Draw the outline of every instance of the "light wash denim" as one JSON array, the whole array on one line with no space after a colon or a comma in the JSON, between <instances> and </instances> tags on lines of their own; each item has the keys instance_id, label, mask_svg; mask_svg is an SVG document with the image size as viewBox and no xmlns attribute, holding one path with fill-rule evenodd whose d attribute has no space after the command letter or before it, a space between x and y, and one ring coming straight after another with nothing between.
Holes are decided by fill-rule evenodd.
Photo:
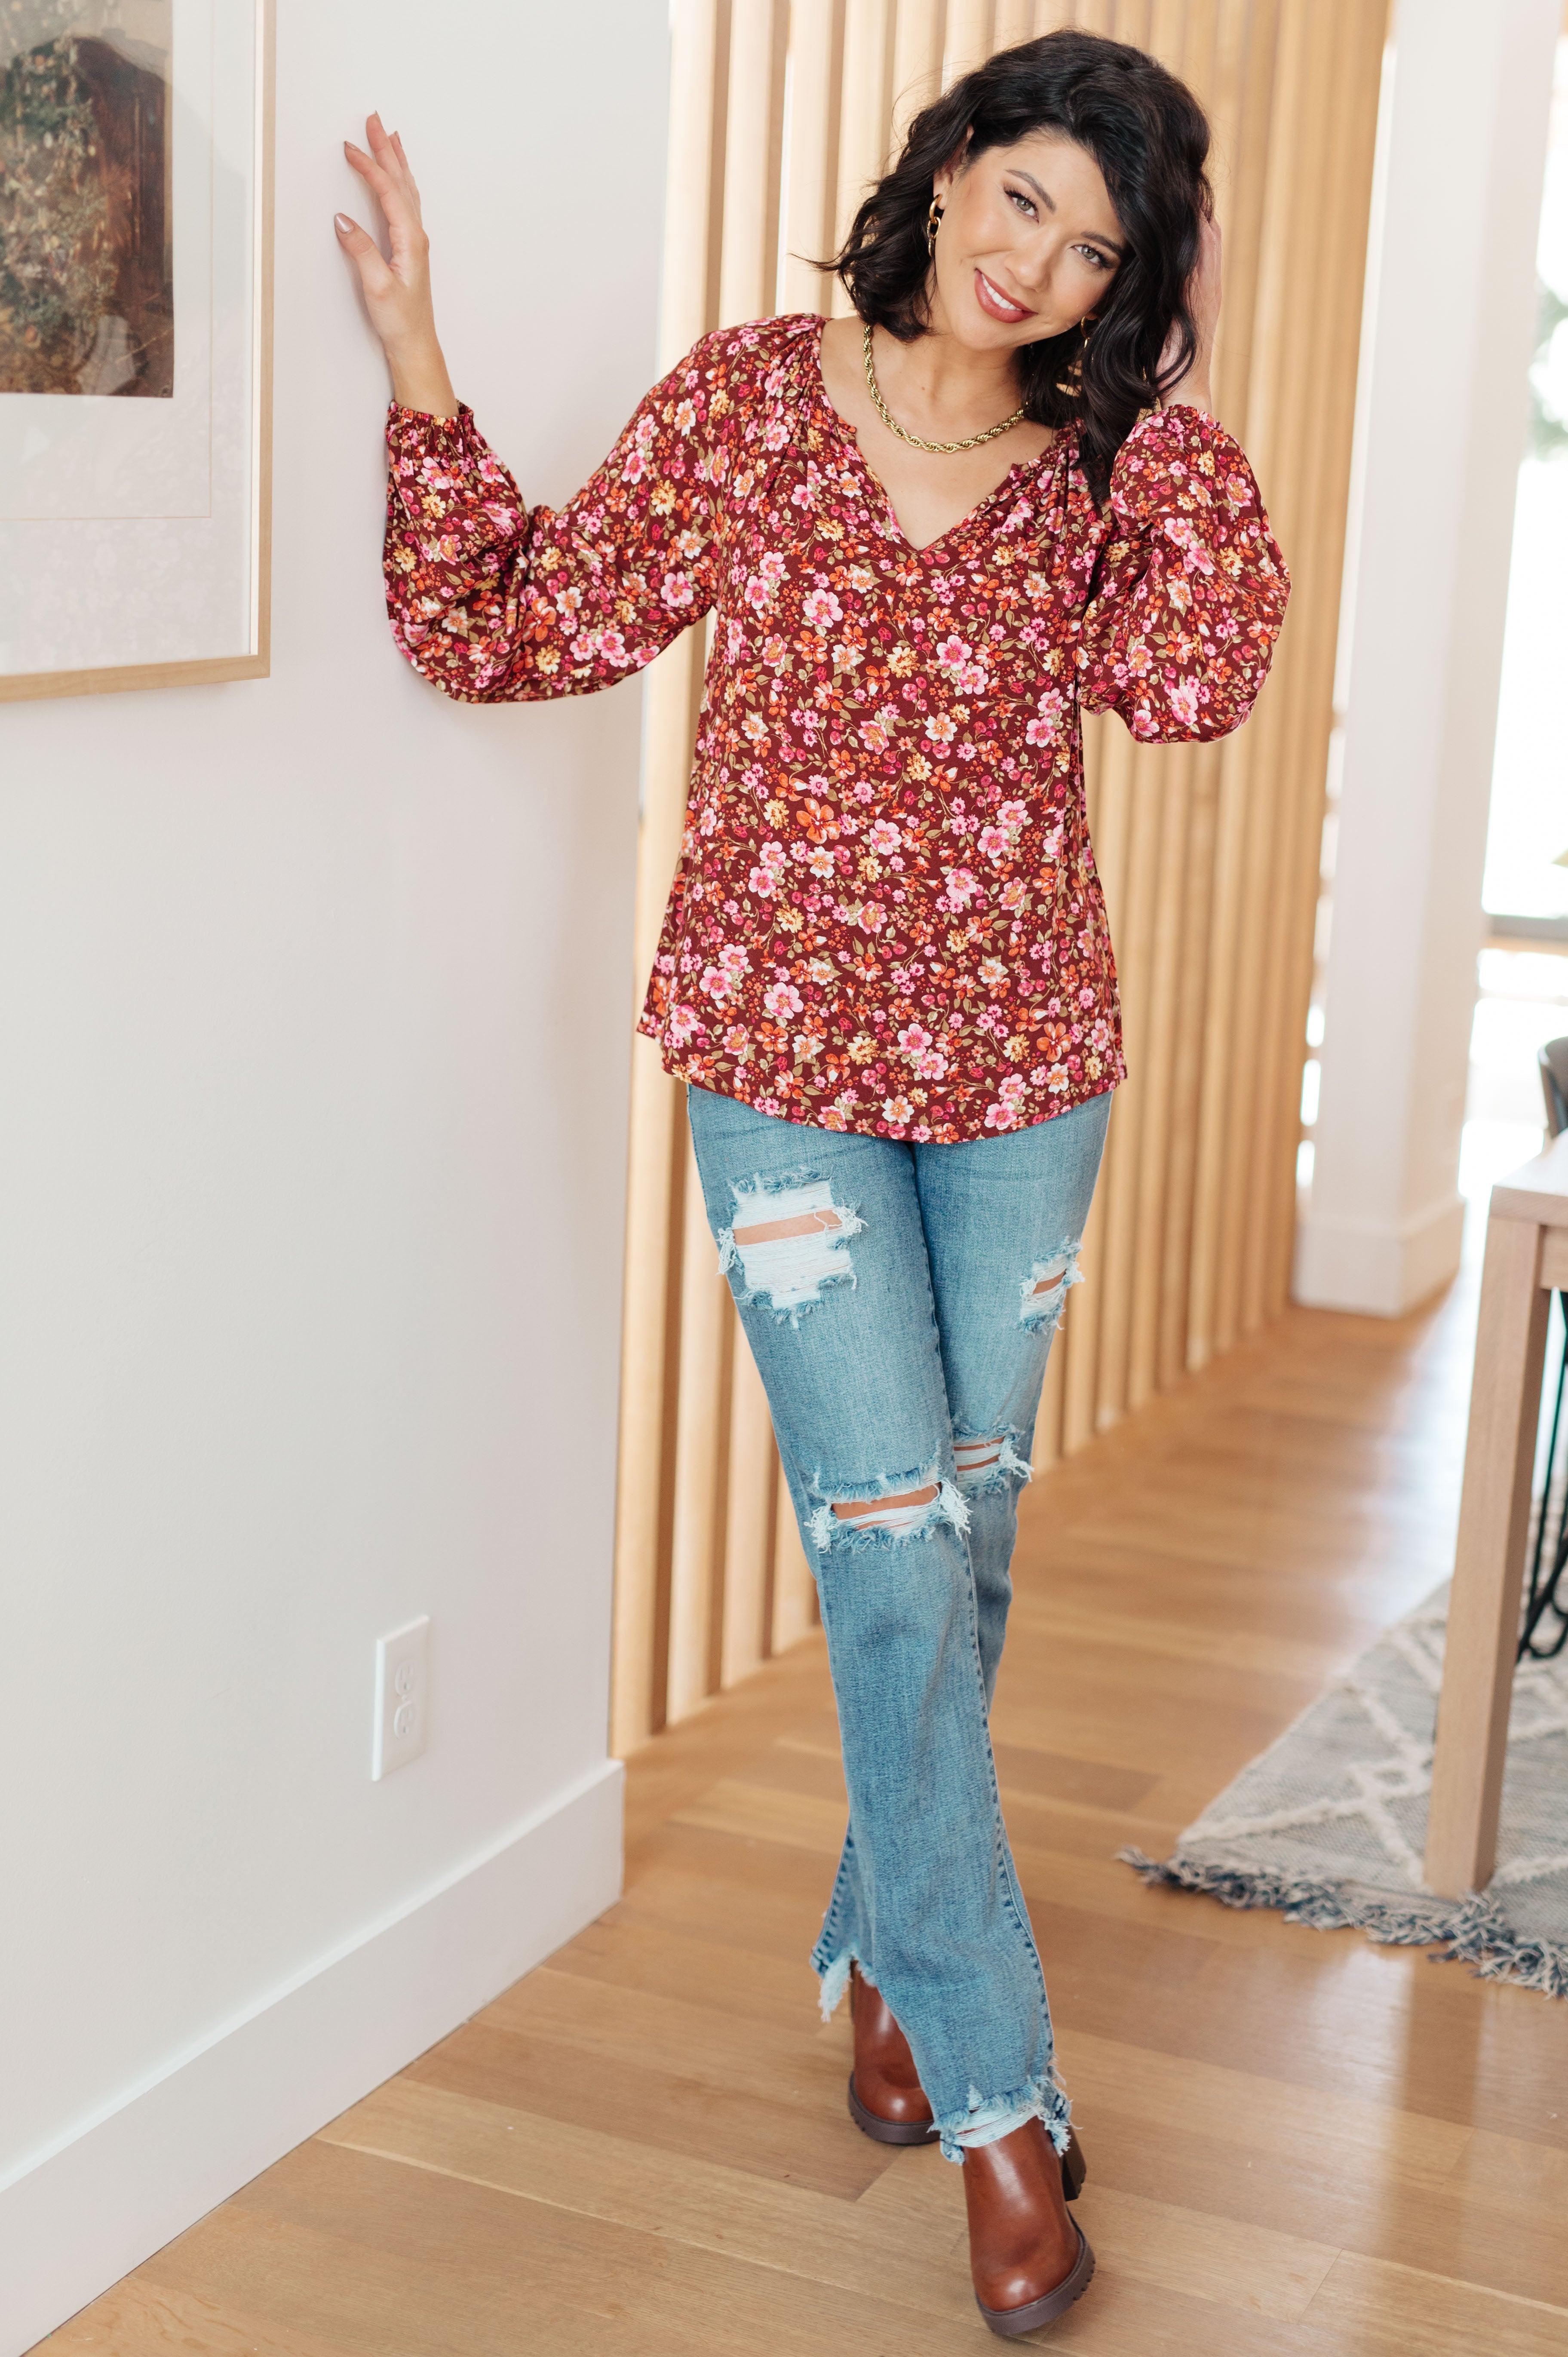
<instances>
[{"instance_id":1,"label":"light wash denim","mask_svg":"<svg viewBox=\"0 0 1568 2357\"><path fill-rule=\"evenodd\" d=\"M849 1833L813 1961L827 2016L843 1992L852 1961L885 1996L906 2032L949 2159L1037 2115L1063 2146L1069 2107L1057 2079L1044 1976L1002 1819L988 1720L1011 1596L1009 1567L1046 1361L1075 1265L1107 1132L1109 1092L1037 1125L977 1142L919 1146L789 1124L693 1086L687 1103L706 1210L767 1393L802 1537L818 1585L840 1720L850 1809ZM925 1489L929 1501L886 1509L875 1502Z\"/></svg>"}]
</instances>

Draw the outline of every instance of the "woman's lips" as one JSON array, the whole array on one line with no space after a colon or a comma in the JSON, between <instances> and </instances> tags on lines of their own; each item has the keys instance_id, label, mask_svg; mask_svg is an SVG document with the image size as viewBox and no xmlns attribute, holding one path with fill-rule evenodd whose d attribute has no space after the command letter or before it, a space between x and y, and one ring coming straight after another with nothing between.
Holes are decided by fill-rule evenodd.
<instances>
[{"instance_id":1,"label":"woman's lips","mask_svg":"<svg viewBox=\"0 0 1568 2357\"><path fill-rule=\"evenodd\" d=\"M1011 300L987 278L984 273L977 267L974 275L976 302L986 314L1008 324L1016 324L1034 315L1028 308Z\"/></svg>"}]
</instances>

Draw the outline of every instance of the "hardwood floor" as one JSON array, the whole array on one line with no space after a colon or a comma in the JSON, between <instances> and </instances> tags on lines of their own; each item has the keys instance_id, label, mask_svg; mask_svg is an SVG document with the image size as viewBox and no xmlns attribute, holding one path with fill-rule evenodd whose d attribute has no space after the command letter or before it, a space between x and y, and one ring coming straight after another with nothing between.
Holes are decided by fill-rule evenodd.
<instances>
[{"instance_id":1,"label":"hardwood floor","mask_svg":"<svg viewBox=\"0 0 1568 2357\"><path fill-rule=\"evenodd\" d=\"M1568 2005L1472 1980L1463 1968L1143 1886L1112 1854L1128 1840L1163 1855L1197 1810L1314 1695L1326 1674L1446 1572L1468 1377L1470 1306L1465 1295L1397 1325L1298 1311L1038 1482L1026 1501L1016 1614L995 1715L1003 1795L1049 1979L1061 2056L1091 2166L1079 2213L1101 2258L1090 2295L1040 2341L1104 2357L1549 2357L1568 2348ZM960 2174L929 2150L891 2152L863 2138L844 2111L848 2019L820 2026L806 1964L843 1826L834 1721L820 1640L811 1640L631 1762L627 1895L618 1908L438 2047L242 2191L44 2344L122 2357L882 2357L991 2345L967 2285Z\"/></svg>"}]
</instances>

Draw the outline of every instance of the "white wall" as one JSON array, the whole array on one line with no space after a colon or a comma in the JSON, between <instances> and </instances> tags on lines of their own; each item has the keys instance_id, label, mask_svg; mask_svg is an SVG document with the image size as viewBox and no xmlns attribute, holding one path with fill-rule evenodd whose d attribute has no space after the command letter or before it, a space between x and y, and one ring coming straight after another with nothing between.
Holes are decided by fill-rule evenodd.
<instances>
[{"instance_id":1,"label":"white wall","mask_svg":"<svg viewBox=\"0 0 1568 2357\"><path fill-rule=\"evenodd\" d=\"M1399 0L1391 103L1380 163L1383 202L1369 258L1377 286L1364 344L1357 480L1364 487L1351 537L1348 707L1313 1186L1297 1247L1295 1297L1314 1305L1395 1316L1454 1275L1464 1214L1457 1186L1516 478L1527 425L1526 369L1535 337L1535 255L1559 0Z\"/></svg>"},{"instance_id":2,"label":"white wall","mask_svg":"<svg viewBox=\"0 0 1568 2357\"><path fill-rule=\"evenodd\" d=\"M441 316L457 385L532 499L564 497L600 457L653 374L665 125L665 11L643 0L565 11L532 0L446 15L405 0L279 0L274 675L263 682L0 707L0 1539L5 1706L0 1713L0 2351L16 2351L556 1944L616 1894L619 1781L605 1749L639 689L560 706L473 710L448 704L402 664L385 628L379 568L384 375L331 231L335 206L362 213L338 145L373 103L403 132L427 199ZM433 1617L432 1738L426 1758L377 1786L369 1781L373 1640L417 1611Z\"/></svg>"}]
</instances>

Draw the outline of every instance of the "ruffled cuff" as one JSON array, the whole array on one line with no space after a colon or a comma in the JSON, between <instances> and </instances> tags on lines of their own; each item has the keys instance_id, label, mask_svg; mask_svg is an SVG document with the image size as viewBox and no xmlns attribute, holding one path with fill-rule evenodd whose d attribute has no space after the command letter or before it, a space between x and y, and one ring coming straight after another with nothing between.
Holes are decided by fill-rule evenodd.
<instances>
[{"instance_id":1,"label":"ruffled cuff","mask_svg":"<svg viewBox=\"0 0 1568 2357\"><path fill-rule=\"evenodd\" d=\"M1132 533L1146 532L1173 510L1190 516L1195 507L1213 506L1235 518L1262 515L1262 500L1251 468L1239 443L1212 415L1191 405L1179 404L1144 414L1119 450L1112 475L1111 503L1118 521Z\"/></svg>"},{"instance_id":2,"label":"ruffled cuff","mask_svg":"<svg viewBox=\"0 0 1568 2357\"><path fill-rule=\"evenodd\" d=\"M465 547L491 546L515 537L527 521L528 510L513 476L489 447L477 427L471 409L463 404L454 417L443 418L390 403L385 435L390 457L389 490L395 507L416 531L428 532L432 524L458 531Z\"/></svg>"},{"instance_id":3,"label":"ruffled cuff","mask_svg":"<svg viewBox=\"0 0 1568 2357\"><path fill-rule=\"evenodd\" d=\"M450 457L476 445L484 447L474 423L473 411L461 403L455 416L447 418L405 407L394 401L389 403L386 428L386 443L392 452L434 450Z\"/></svg>"}]
</instances>

